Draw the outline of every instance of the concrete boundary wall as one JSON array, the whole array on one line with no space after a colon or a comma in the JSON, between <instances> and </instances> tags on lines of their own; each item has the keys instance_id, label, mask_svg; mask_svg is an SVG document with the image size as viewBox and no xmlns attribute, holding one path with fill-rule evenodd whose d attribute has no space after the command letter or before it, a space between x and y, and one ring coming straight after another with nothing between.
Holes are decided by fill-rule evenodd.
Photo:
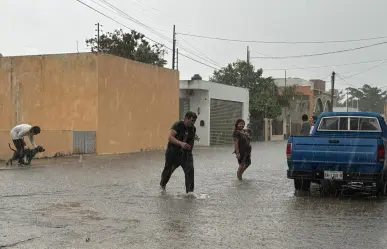
<instances>
[{"instance_id":1,"label":"concrete boundary wall","mask_svg":"<svg viewBox=\"0 0 387 249\"><path fill-rule=\"evenodd\" d=\"M2 120L0 124L0 159L6 159L12 154L8 146L8 142L14 145L10 139L10 129L18 124L25 123L41 126L42 133L36 137L36 143L44 146L47 151L39 156L53 156L73 153L74 147L73 131L96 132L95 141L96 154L127 153L148 150L165 149L168 132L172 123L179 119L179 73L170 69L162 68L110 55L89 53L78 53L74 54L63 54L5 57L0 58L0 116Z\"/></svg>"}]
</instances>

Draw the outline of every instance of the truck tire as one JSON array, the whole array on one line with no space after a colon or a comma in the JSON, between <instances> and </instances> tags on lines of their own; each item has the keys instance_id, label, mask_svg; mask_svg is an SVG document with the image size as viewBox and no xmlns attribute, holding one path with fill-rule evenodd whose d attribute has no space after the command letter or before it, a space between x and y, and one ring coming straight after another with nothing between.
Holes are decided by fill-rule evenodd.
<instances>
[{"instance_id":1,"label":"truck tire","mask_svg":"<svg viewBox=\"0 0 387 249\"><path fill-rule=\"evenodd\" d=\"M387 192L387 181L385 180L380 181L382 182L377 183L376 188L376 193L377 197L379 197L386 196Z\"/></svg>"},{"instance_id":2,"label":"truck tire","mask_svg":"<svg viewBox=\"0 0 387 249\"><path fill-rule=\"evenodd\" d=\"M338 193L339 188L340 190L340 185L334 182L327 180L324 180L320 181L320 191L321 195L329 195L334 194L336 197Z\"/></svg>"},{"instance_id":3,"label":"truck tire","mask_svg":"<svg viewBox=\"0 0 387 249\"><path fill-rule=\"evenodd\" d=\"M311 181L312 180L298 179L294 179L294 184L295 190L299 190L306 191L310 189Z\"/></svg>"},{"instance_id":4,"label":"truck tire","mask_svg":"<svg viewBox=\"0 0 387 249\"><path fill-rule=\"evenodd\" d=\"M320 183L320 189L321 195L330 195L332 193L332 189L331 182L326 180L322 180Z\"/></svg>"}]
</instances>

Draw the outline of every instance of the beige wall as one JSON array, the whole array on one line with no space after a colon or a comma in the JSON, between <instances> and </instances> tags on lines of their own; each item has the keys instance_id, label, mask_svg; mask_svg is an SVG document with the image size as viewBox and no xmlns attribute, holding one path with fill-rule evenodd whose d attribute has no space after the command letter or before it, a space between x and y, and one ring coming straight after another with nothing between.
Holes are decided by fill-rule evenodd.
<instances>
[{"instance_id":1,"label":"beige wall","mask_svg":"<svg viewBox=\"0 0 387 249\"><path fill-rule=\"evenodd\" d=\"M0 115L1 119L0 124L0 131L7 131L11 128L13 124L14 114L14 109L12 103L12 97L11 90L12 92L11 75L12 67L11 60L3 58L0 58Z\"/></svg>"},{"instance_id":2,"label":"beige wall","mask_svg":"<svg viewBox=\"0 0 387 249\"><path fill-rule=\"evenodd\" d=\"M14 78L14 84L18 86L20 92L19 97L16 101L20 103L17 110L19 117L14 124L24 122L32 124L40 125L43 130L96 130L96 118L98 105L97 64L96 57L91 54L71 54L66 55L19 57L13 58ZM16 91L12 96L17 96Z\"/></svg>"},{"instance_id":3,"label":"beige wall","mask_svg":"<svg viewBox=\"0 0 387 249\"><path fill-rule=\"evenodd\" d=\"M66 55L28 56L24 57L8 57L0 59L0 103L1 105L0 114L4 121L0 125L1 130L8 130L17 124L23 123L27 123L40 126L44 130L96 130L96 118L98 106L97 62L96 57L91 54L69 54Z\"/></svg>"},{"instance_id":4,"label":"beige wall","mask_svg":"<svg viewBox=\"0 0 387 249\"><path fill-rule=\"evenodd\" d=\"M141 63L109 55L100 55L98 60L99 68L98 74L99 76L99 105L97 139L97 153L119 153L132 152L150 149L159 149L166 146L167 134L173 122L179 119L178 115L179 111L179 77L178 72Z\"/></svg>"},{"instance_id":5,"label":"beige wall","mask_svg":"<svg viewBox=\"0 0 387 249\"><path fill-rule=\"evenodd\" d=\"M6 57L0 58L0 116L2 120L0 124L0 158L8 158L12 154L8 147L8 141L13 146L10 136L10 129L17 124L26 123L33 125L39 125L42 129L42 133L36 137L36 143L45 147L47 151L42 156L52 156L58 153L68 154L72 152L73 136L71 131L97 131L96 142L97 153L125 153L146 150L157 149L165 147L167 133L172 123L178 119L179 101L179 77L178 72L108 55L96 55L89 52L79 54L69 54L34 56Z\"/></svg>"},{"instance_id":6,"label":"beige wall","mask_svg":"<svg viewBox=\"0 0 387 249\"><path fill-rule=\"evenodd\" d=\"M97 74L97 58L92 54L86 53L81 54L48 55L36 56L4 57L0 59L0 114L3 120L0 124L0 158L8 158L12 153L8 147L7 141L13 146L10 136L10 129L21 122L40 126L43 133L36 137L36 143L46 148L46 152L38 156L52 156L57 153L67 154L72 152L72 130L96 130L97 126L98 93Z\"/></svg>"}]
</instances>

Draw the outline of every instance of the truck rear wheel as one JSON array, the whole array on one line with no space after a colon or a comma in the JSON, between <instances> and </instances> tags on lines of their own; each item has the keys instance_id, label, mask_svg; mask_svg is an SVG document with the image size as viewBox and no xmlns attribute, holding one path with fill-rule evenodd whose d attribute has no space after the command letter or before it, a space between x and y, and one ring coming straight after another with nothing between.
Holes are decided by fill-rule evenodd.
<instances>
[{"instance_id":1,"label":"truck rear wheel","mask_svg":"<svg viewBox=\"0 0 387 249\"><path fill-rule=\"evenodd\" d=\"M312 180L298 179L294 179L294 186L296 190L299 190L306 191L310 189L311 181Z\"/></svg>"},{"instance_id":2,"label":"truck rear wheel","mask_svg":"<svg viewBox=\"0 0 387 249\"><path fill-rule=\"evenodd\" d=\"M333 194L337 195L338 191L340 188L340 184L337 183L333 181L326 180L322 180L321 182L320 180L320 191L322 195L329 195Z\"/></svg>"},{"instance_id":3,"label":"truck rear wheel","mask_svg":"<svg viewBox=\"0 0 387 249\"><path fill-rule=\"evenodd\" d=\"M386 196L387 192L387 181L385 180L382 181L378 183L377 182L376 189L376 194L378 197L385 196Z\"/></svg>"}]
</instances>

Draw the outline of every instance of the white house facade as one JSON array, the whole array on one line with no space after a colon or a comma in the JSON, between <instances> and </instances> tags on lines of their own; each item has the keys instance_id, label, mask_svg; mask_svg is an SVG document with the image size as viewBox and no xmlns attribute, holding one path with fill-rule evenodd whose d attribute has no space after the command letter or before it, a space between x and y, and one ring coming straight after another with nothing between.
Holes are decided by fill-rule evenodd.
<instances>
[{"instance_id":1,"label":"white house facade","mask_svg":"<svg viewBox=\"0 0 387 249\"><path fill-rule=\"evenodd\" d=\"M202 146L233 144L232 134L234 127L235 121L240 118L245 120L247 125L249 122L249 91L244 88L237 87L201 80L182 80L180 83L180 118L183 118L186 111L192 111L198 114L198 118L195 125L197 130L197 134L200 140L194 144Z\"/></svg>"}]
</instances>

